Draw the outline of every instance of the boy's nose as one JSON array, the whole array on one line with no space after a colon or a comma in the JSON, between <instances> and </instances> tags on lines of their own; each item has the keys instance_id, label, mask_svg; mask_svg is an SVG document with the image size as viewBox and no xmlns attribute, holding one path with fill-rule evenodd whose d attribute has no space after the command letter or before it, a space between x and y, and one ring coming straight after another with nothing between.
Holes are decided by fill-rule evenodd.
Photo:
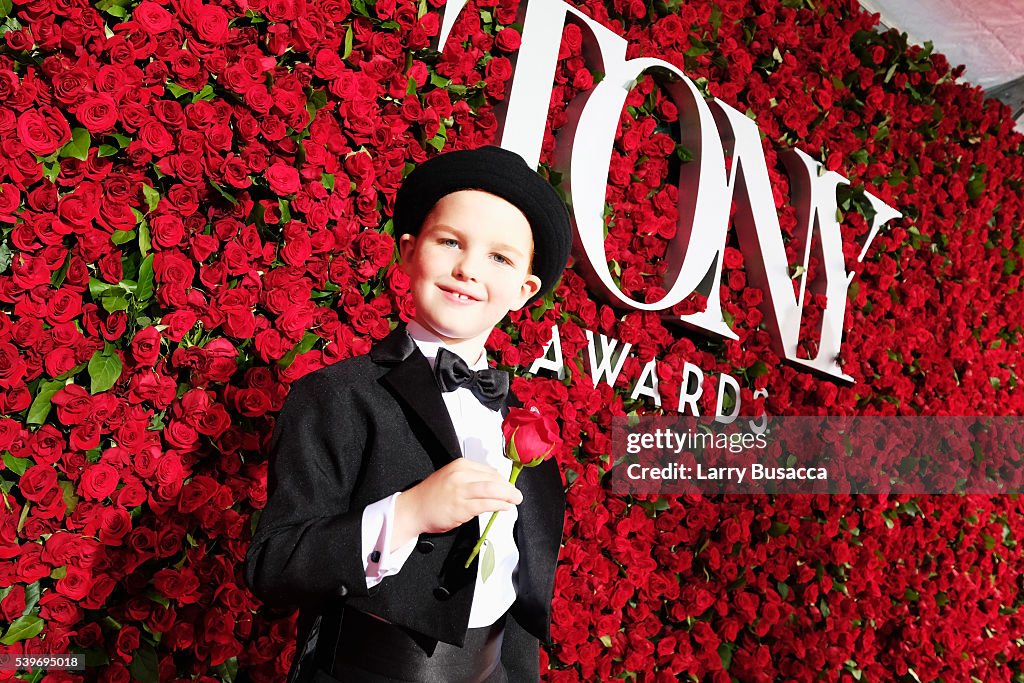
<instances>
[{"instance_id":1,"label":"boy's nose","mask_svg":"<svg viewBox=\"0 0 1024 683\"><path fill-rule=\"evenodd\" d=\"M478 273L478 265L473 257L468 255L456 261L454 268L454 273L457 277L468 280L476 280Z\"/></svg>"}]
</instances>

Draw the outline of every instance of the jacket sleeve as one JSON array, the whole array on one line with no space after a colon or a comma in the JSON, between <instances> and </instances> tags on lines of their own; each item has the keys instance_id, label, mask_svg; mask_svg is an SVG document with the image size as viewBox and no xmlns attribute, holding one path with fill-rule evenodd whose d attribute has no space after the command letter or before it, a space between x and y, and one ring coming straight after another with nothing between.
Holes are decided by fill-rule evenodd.
<instances>
[{"instance_id":1,"label":"jacket sleeve","mask_svg":"<svg viewBox=\"0 0 1024 683\"><path fill-rule=\"evenodd\" d=\"M367 595L364 565L361 556L361 509L349 510L350 497L359 473L367 432L366 418L349 388L323 372L315 371L294 382L280 412L270 442L268 472L268 497L246 557L246 580L256 595L269 605L294 606L340 597Z\"/></svg>"}]
</instances>

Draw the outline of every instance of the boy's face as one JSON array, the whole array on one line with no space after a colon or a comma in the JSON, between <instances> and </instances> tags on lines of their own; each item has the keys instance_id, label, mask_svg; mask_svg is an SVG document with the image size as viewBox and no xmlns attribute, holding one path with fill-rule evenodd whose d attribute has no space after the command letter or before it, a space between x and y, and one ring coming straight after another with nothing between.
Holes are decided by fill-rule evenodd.
<instances>
[{"instance_id":1,"label":"boy's face","mask_svg":"<svg viewBox=\"0 0 1024 683\"><path fill-rule=\"evenodd\" d=\"M418 235L404 234L399 243L402 270L411 278L410 288L418 322L450 343L481 337L484 342L491 330L509 311L521 308L541 287L540 279L529 272L533 251L532 231L524 214L512 204L492 194L476 190L464 190L447 195L438 202L424 220Z\"/></svg>"}]
</instances>

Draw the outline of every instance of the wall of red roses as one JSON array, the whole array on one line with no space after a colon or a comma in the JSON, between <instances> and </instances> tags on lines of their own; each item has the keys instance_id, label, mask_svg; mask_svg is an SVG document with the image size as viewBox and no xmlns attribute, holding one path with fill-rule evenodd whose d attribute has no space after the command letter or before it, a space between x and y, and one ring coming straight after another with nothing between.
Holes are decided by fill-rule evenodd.
<instances>
[{"instance_id":1,"label":"wall of red roses","mask_svg":"<svg viewBox=\"0 0 1024 683\"><path fill-rule=\"evenodd\" d=\"M3 652L85 652L87 672L50 673L45 681L282 680L293 651L294 617L262 608L243 585L240 569L250 531L266 496L264 446L291 381L317 367L366 351L408 312L388 220L404 172L434 152L493 143L520 36L514 0L474 0L460 18L443 55L430 48L438 32L440 0L227 0L219 4L119 0L0 0L0 454L0 604ZM857 383L843 387L794 370L774 356L735 242L726 253L722 300L741 343L715 342L667 325L655 314L617 311L592 299L581 277L569 270L555 294L494 332L488 345L502 365L523 375L558 322L570 377L517 379L517 389L560 407L565 435L579 445L559 453L570 499L554 614L554 646L541 655L546 680L1020 680L1022 503L1015 497L810 497L622 498L605 487L612 415L656 411L628 394L644 363L657 356L663 396L677 396L683 362L742 379L744 404L776 414L1021 414L1020 378L1023 153L1008 110L962 82L943 58L875 27L853 0L593 0L576 6L630 41L629 56L657 56L677 64L707 91L755 117L772 166L778 150L798 146L852 180L841 207L855 281L849 296L842 361ZM622 113L608 190L608 248L626 293L657 298L666 240L674 234L677 191L666 179L686 153L672 137L676 108L649 78L637 84ZM567 104L599 78L582 60L580 30L566 28L542 161L549 162ZM586 328L634 344L616 387L591 385L585 365ZM864 188L901 210L860 265L854 240L866 234ZM796 226L783 173L772 171L784 231ZM804 317L809 340L819 319Z\"/></svg>"}]
</instances>

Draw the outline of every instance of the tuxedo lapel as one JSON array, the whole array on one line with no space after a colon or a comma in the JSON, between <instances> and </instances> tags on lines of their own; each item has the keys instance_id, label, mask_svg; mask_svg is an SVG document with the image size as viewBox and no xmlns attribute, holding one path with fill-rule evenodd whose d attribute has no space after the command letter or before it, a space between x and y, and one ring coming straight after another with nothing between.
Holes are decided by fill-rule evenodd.
<instances>
[{"instance_id":1,"label":"tuxedo lapel","mask_svg":"<svg viewBox=\"0 0 1024 683\"><path fill-rule=\"evenodd\" d=\"M408 419L418 434L427 433L440 445L441 449L427 448L437 470L461 455L461 448L453 425L435 378L428 362L406 331L404 323L400 325L372 349L370 355L372 360L380 364L393 366L380 380L381 384L398 399L402 407L418 419Z\"/></svg>"}]
</instances>

